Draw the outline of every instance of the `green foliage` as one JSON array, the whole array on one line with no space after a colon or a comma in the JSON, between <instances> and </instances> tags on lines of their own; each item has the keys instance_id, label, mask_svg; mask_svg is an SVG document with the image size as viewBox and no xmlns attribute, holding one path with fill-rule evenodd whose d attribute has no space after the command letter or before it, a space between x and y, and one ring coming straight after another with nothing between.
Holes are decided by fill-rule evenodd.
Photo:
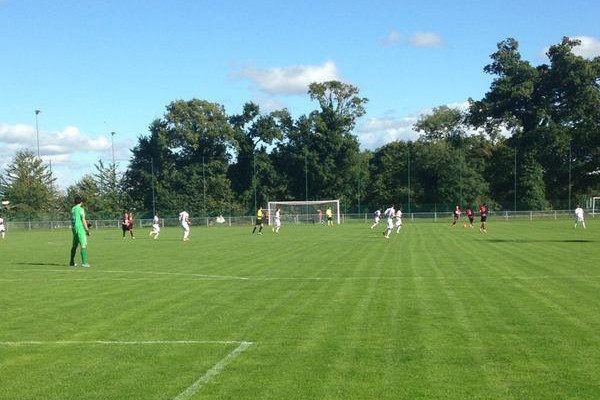
<instances>
[{"instance_id":1,"label":"green foliage","mask_svg":"<svg viewBox=\"0 0 600 400\"><path fill-rule=\"evenodd\" d=\"M55 179L48 168L44 163L41 158L37 157L30 151L19 151L6 169L4 175L0 177L0 197L11 202L12 216L19 217L38 217L52 211L54 207L57 196L55 189Z\"/></svg>"}]
</instances>

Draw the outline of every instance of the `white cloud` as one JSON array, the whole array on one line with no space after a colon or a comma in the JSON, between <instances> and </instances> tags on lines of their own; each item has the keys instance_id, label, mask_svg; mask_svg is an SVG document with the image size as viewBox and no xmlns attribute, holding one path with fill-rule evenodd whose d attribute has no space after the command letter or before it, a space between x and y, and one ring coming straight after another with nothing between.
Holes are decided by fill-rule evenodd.
<instances>
[{"instance_id":1,"label":"white cloud","mask_svg":"<svg viewBox=\"0 0 600 400\"><path fill-rule=\"evenodd\" d=\"M401 118L397 118L392 116L376 117L370 118L364 123L358 126L357 131L360 143L363 148L370 149L375 149L387 143L398 140L416 140L420 134L413 130L413 126L417 121L419 116L410 115Z\"/></svg>"},{"instance_id":2,"label":"white cloud","mask_svg":"<svg viewBox=\"0 0 600 400\"><path fill-rule=\"evenodd\" d=\"M431 32L418 32L408 37L408 45L415 47L442 47L445 43L443 39L438 34Z\"/></svg>"},{"instance_id":3,"label":"white cloud","mask_svg":"<svg viewBox=\"0 0 600 400\"><path fill-rule=\"evenodd\" d=\"M382 40L382 44L388 46L390 46L396 44L401 38L400 34L397 31L393 30L386 36L386 38Z\"/></svg>"},{"instance_id":4,"label":"white cloud","mask_svg":"<svg viewBox=\"0 0 600 400\"><path fill-rule=\"evenodd\" d=\"M423 116L431 113L433 109L429 108L420 111L415 114L410 114L403 117L395 117L392 113L388 113L382 117L373 117L357 127L357 134L362 147L368 149L375 149L393 141L402 140L417 140L421 134L413 129L414 124ZM466 112L469 105L468 101L460 102L448 103L447 107L456 108ZM477 131L468 131L473 135Z\"/></svg>"},{"instance_id":5,"label":"white cloud","mask_svg":"<svg viewBox=\"0 0 600 400\"><path fill-rule=\"evenodd\" d=\"M316 82L321 82L333 80L341 80L338 73L336 64L332 61L327 61L321 65L296 65L284 67L263 68L245 67L235 75L239 78L248 79L252 81L261 91L274 95L306 94L309 84Z\"/></svg>"},{"instance_id":6,"label":"white cloud","mask_svg":"<svg viewBox=\"0 0 600 400\"><path fill-rule=\"evenodd\" d=\"M573 54L589 59L600 56L600 40L590 36L572 36L571 39L576 39L580 41L580 45L575 47L573 50ZM547 57L547 53L550 47L546 46L539 55L543 58Z\"/></svg>"},{"instance_id":7,"label":"white cloud","mask_svg":"<svg viewBox=\"0 0 600 400\"><path fill-rule=\"evenodd\" d=\"M111 141L105 136L92 136L82 133L77 127L66 127L63 131L53 132L40 132L40 155L53 155L68 154L76 152L97 152L106 151L111 149ZM36 131L33 126L22 124L11 125L0 123L0 145L13 151L29 149L33 151L37 151L37 146Z\"/></svg>"}]
</instances>

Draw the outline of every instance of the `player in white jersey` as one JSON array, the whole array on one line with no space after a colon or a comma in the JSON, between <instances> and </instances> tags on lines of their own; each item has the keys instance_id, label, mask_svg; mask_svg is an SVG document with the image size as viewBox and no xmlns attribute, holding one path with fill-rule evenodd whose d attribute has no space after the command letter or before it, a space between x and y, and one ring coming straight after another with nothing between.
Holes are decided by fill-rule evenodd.
<instances>
[{"instance_id":1,"label":"player in white jersey","mask_svg":"<svg viewBox=\"0 0 600 400\"><path fill-rule=\"evenodd\" d=\"M0 233L3 240L5 237L5 233L6 229L5 227L4 220L1 216L0 219Z\"/></svg>"},{"instance_id":2,"label":"player in white jersey","mask_svg":"<svg viewBox=\"0 0 600 400\"><path fill-rule=\"evenodd\" d=\"M275 226L272 230L276 233L278 233L281 225L281 212L279 208L277 208L275 213L274 220Z\"/></svg>"},{"instance_id":3,"label":"player in white jersey","mask_svg":"<svg viewBox=\"0 0 600 400\"><path fill-rule=\"evenodd\" d=\"M190 226L189 228L190 220L189 215L186 211L182 211L179 215L179 220L184 233L183 240L184 241L189 241Z\"/></svg>"},{"instance_id":4,"label":"player in white jersey","mask_svg":"<svg viewBox=\"0 0 600 400\"><path fill-rule=\"evenodd\" d=\"M157 239L160 233L160 224L159 226L160 220L158 216L159 215L155 215L153 219L152 227L153 229L149 234L150 236L154 235L154 239Z\"/></svg>"},{"instance_id":5,"label":"player in white jersey","mask_svg":"<svg viewBox=\"0 0 600 400\"><path fill-rule=\"evenodd\" d=\"M381 212L378 208L374 213L374 222L370 229L372 229L377 225L378 225L380 221Z\"/></svg>"},{"instance_id":6,"label":"player in white jersey","mask_svg":"<svg viewBox=\"0 0 600 400\"><path fill-rule=\"evenodd\" d=\"M584 212L582 208L581 208L579 204L575 210L576 220L574 226L575 229L580 222L585 230L586 227L584 219Z\"/></svg>"},{"instance_id":7,"label":"player in white jersey","mask_svg":"<svg viewBox=\"0 0 600 400\"><path fill-rule=\"evenodd\" d=\"M396 231L399 234L402 226L402 212L400 209L396 211L396 216L395 214L396 220L395 227L397 228Z\"/></svg>"},{"instance_id":8,"label":"player in white jersey","mask_svg":"<svg viewBox=\"0 0 600 400\"><path fill-rule=\"evenodd\" d=\"M394 205L391 205L389 208L384 211L384 215L385 215L387 221L387 225L386 229L383 233L383 234L386 239L389 238L389 234L390 234L394 227L393 217L395 216L395 212Z\"/></svg>"}]
</instances>

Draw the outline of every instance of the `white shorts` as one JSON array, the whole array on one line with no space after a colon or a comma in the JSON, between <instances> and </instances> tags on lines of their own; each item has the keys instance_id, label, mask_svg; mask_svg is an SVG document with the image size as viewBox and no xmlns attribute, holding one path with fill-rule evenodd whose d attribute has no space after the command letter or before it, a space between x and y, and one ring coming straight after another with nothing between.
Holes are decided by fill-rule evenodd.
<instances>
[{"instance_id":1,"label":"white shorts","mask_svg":"<svg viewBox=\"0 0 600 400\"><path fill-rule=\"evenodd\" d=\"M584 218L581 216L577 216L576 218L576 222L578 223L582 223L584 222Z\"/></svg>"},{"instance_id":2,"label":"white shorts","mask_svg":"<svg viewBox=\"0 0 600 400\"><path fill-rule=\"evenodd\" d=\"M380 221L380 217L375 217L374 222L375 220L375 222L377 225Z\"/></svg>"},{"instance_id":3,"label":"white shorts","mask_svg":"<svg viewBox=\"0 0 600 400\"><path fill-rule=\"evenodd\" d=\"M159 224L153 224L152 227L154 232L160 232L160 228Z\"/></svg>"},{"instance_id":4,"label":"white shorts","mask_svg":"<svg viewBox=\"0 0 600 400\"><path fill-rule=\"evenodd\" d=\"M402 221L401 219L397 219L395 225L397 227L402 226Z\"/></svg>"},{"instance_id":5,"label":"white shorts","mask_svg":"<svg viewBox=\"0 0 600 400\"><path fill-rule=\"evenodd\" d=\"M388 218L387 221L387 229L393 229L394 225L393 220L392 218Z\"/></svg>"},{"instance_id":6,"label":"white shorts","mask_svg":"<svg viewBox=\"0 0 600 400\"><path fill-rule=\"evenodd\" d=\"M188 223L184 222L182 222L181 226L184 231L189 231L190 229Z\"/></svg>"},{"instance_id":7,"label":"white shorts","mask_svg":"<svg viewBox=\"0 0 600 400\"><path fill-rule=\"evenodd\" d=\"M275 221L275 225L276 227L280 227L281 226L281 222L279 218L276 218Z\"/></svg>"},{"instance_id":8,"label":"white shorts","mask_svg":"<svg viewBox=\"0 0 600 400\"><path fill-rule=\"evenodd\" d=\"M2 225L4 224L0 225L0 232L5 232L6 230L4 225Z\"/></svg>"}]
</instances>

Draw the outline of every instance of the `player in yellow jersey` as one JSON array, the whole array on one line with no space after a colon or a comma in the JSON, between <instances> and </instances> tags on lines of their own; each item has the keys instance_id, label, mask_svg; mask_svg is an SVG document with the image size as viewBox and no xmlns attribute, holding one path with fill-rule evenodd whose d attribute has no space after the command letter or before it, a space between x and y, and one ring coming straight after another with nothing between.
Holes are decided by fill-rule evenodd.
<instances>
[{"instance_id":1,"label":"player in yellow jersey","mask_svg":"<svg viewBox=\"0 0 600 400\"><path fill-rule=\"evenodd\" d=\"M252 232L254 234L257 228L258 226L259 228L258 234L261 235L262 235L263 223L263 219L264 215L262 207L259 207L257 213L256 219L255 226Z\"/></svg>"},{"instance_id":2,"label":"player in yellow jersey","mask_svg":"<svg viewBox=\"0 0 600 400\"><path fill-rule=\"evenodd\" d=\"M333 213L331 209L331 207L328 207L326 211L327 225L329 226L333 226Z\"/></svg>"}]
</instances>

